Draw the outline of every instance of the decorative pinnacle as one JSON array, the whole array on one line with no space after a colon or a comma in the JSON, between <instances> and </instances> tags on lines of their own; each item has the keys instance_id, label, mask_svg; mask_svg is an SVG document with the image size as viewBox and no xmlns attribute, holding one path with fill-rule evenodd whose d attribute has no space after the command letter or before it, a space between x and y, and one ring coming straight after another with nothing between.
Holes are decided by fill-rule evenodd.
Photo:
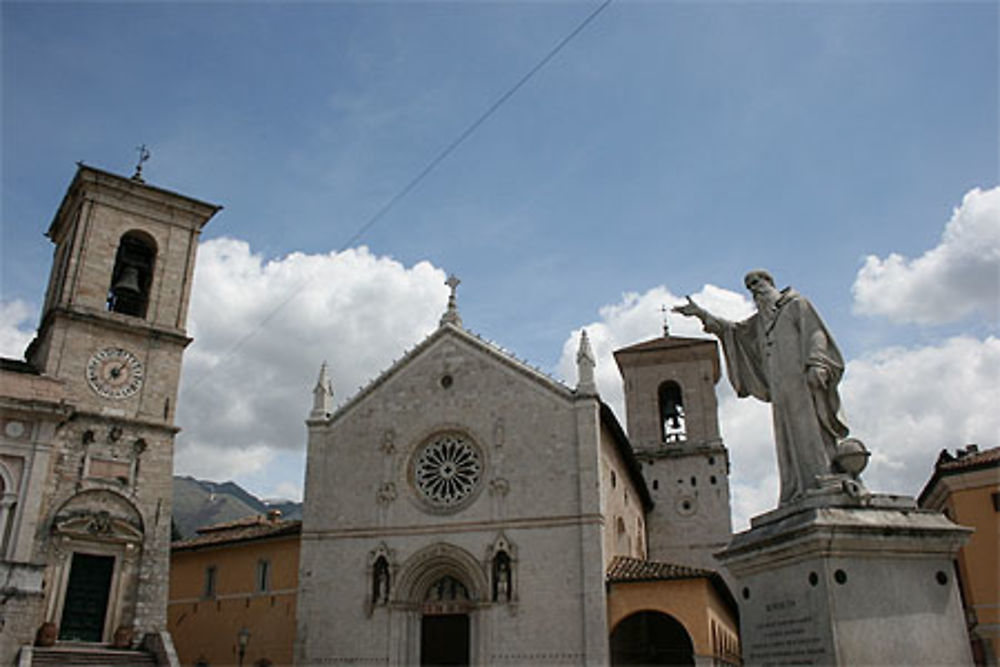
<instances>
[{"instance_id":1,"label":"decorative pinnacle","mask_svg":"<svg viewBox=\"0 0 1000 667\"><path fill-rule=\"evenodd\" d=\"M332 411L332 402L334 393L332 383L328 377L327 366L327 362L323 361L321 367L318 379L313 391L314 395L314 403L313 408L310 414L310 418L317 419L315 418L323 419L329 416Z\"/></svg>"},{"instance_id":2,"label":"decorative pinnacle","mask_svg":"<svg viewBox=\"0 0 1000 667\"><path fill-rule=\"evenodd\" d=\"M576 359L577 363L578 380L576 389L577 393L593 395L597 393L596 385L594 375L594 371L596 364L595 357L590 344L586 330L582 330Z\"/></svg>"},{"instance_id":3,"label":"decorative pinnacle","mask_svg":"<svg viewBox=\"0 0 1000 667\"><path fill-rule=\"evenodd\" d=\"M663 319L663 337L670 337L669 327L668 310L667 305L663 304L660 309L662 313Z\"/></svg>"},{"instance_id":4,"label":"decorative pinnacle","mask_svg":"<svg viewBox=\"0 0 1000 667\"><path fill-rule=\"evenodd\" d=\"M144 179L142 177L142 166L144 162L148 161L151 155L145 144L143 144L135 149L139 152L139 159L136 167L135 172L131 178L132 180L140 183L144 183Z\"/></svg>"},{"instance_id":5,"label":"decorative pinnacle","mask_svg":"<svg viewBox=\"0 0 1000 667\"><path fill-rule=\"evenodd\" d=\"M462 327L462 321L457 309L456 288L462 282L452 273L444 283L450 288L450 293L448 301L447 309L440 321L440 325L451 324L458 327Z\"/></svg>"}]
</instances>

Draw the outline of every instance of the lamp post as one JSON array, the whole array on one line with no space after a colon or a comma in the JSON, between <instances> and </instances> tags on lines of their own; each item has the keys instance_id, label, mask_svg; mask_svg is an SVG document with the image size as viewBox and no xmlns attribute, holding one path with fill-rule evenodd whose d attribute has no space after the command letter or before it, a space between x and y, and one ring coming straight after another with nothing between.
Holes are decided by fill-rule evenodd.
<instances>
[{"instance_id":1,"label":"lamp post","mask_svg":"<svg viewBox=\"0 0 1000 667\"><path fill-rule=\"evenodd\" d=\"M239 667L242 667L246 651L251 635L249 629L245 627L241 627L237 634L238 658L238 663Z\"/></svg>"}]
</instances>

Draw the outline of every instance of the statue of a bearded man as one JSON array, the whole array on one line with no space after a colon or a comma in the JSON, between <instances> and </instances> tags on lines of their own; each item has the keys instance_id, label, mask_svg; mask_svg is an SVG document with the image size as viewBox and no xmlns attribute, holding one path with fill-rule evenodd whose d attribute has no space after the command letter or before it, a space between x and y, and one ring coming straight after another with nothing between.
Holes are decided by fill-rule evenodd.
<instances>
[{"instance_id":1,"label":"statue of a bearded man","mask_svg":"<svg viewBox=\"0 0 1000 667\"><path fill-rule=\"evenodd\" d=\"M841 471L835 469L838 442L847 436L848 429L840 413L840 402L837 387L844 370L843 358L816 310L808 300L790 288L778 291L768 271L756 270L746 274L745 283L756 304L757 312L747 320L734 323L713 315L688 298L688 303L674 308L675 312L700 319L706 332L715 334L722 342L729 379L739 397L751 396L771 403L780 477L780 506L796 501L810 492L841 485L835 479Z\"/></svg>"}]
</instances>

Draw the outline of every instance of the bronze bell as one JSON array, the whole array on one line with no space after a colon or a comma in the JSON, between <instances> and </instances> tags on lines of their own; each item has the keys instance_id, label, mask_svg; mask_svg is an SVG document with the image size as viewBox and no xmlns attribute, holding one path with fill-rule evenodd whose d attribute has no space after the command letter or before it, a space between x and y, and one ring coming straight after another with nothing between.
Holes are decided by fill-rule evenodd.
<instances>
[{"instance_id":1,"label":"bronze bell","mask_svg":"<svg viewBox=\"0 0 1000 667\"><path fill-rule=\"evenodd\" d=\"M139 282L139 273L137 267L133 266L125 266L123 269L119 278L113 286L113 291L115 295L119 295L123 293L127 295L137 295L142 291Z\"/></svg>"},{"instance_id":2,"label":"bronze bell","mask_svg":"<svg viewBox=\"0 0 1000 667\"><path fill-rule=\"evenodd\" d=\"M667 399L663 415L665 422L669 420L671 427L675 429L680 428L680 422L679 420L681 415L680 406L672 397Z\"/></svg>"}]
</instances>

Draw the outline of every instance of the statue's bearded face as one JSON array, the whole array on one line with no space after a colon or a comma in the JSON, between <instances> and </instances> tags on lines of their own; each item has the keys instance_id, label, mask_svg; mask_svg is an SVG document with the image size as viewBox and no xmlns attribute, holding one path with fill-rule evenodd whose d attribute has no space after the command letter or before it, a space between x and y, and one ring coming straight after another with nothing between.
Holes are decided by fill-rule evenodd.
<instances>
[{"instance_id":1,"label":"statue's bearded face","mask_svg":"<svg viewBox=\"0 0 1000 667\"><path fill-rule=\"evenodd\" d=\"M774 285L773 280L766 272L750 272L745 279L745 284L747 288L751 293L758 309L766 311L773 310L781 294Z\"/></svg>"}]
</instances>

